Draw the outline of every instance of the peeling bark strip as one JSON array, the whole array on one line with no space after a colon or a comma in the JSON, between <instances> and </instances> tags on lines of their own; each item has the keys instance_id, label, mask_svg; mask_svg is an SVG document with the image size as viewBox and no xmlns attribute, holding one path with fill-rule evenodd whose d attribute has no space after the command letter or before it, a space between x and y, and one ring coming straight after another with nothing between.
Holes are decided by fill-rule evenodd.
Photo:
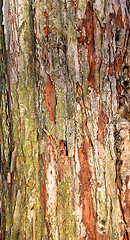
<instances>
[{"instance_id":1,"label":"peeling bark strip","mask_svg":"<svg viewBox=\"0 0 130 240\"><path fill-rule=\"evenodd\" d=\"M54 122L55 124L56 122L56 95L55 86L53 82L52 82L49 74L47 74L47 78L45 84L45 98L47 111L49 112L50 116L50 120Z\"/></svg>"},{"instance_id":2,"label":"peeling bark strip","mask_svg":"<svg viewBox=\"0 0 130 240\"><path fill-rule=\"evenodd\" d=\"M47 10L46 12L45 10L44 15L46 19L46 27L44 29L46 35L47 41L48 39L48 35L49 35L51 31L49 27L49 17L47 13Z\"/></svg>"},{"instance_id":3,"label":"peeling bark strip","mask_svg":"<svg viewBox=\"0 0 130 240\"><path fill-rule=\"evenodd\" d=\"M52 136L48 136L47 147L47 151L49 159L48 165L45 159L44 154L42 154L42 160L44 168L44 182L41 187L41 200L42 206L44 210L45 216L45 222L49 238L55 239L63 239L65 236L69 239L76 239L71 237L76 235L74 213L72 193L73 194L72 188L71 175L70 159L67 155L66 148L66 143L64 140L60 140L59 145L57 148L54 140Z\"/></svg>"},{"instance_id":4,"label":"peeling bark strip","mask_svg":"<svg viewBox=\"0 0 130 240\"><path fill-rule=\"evenodd\" d=\"M66 153L66 142L64 140L60 140L59 146L58 149L58 164L57 169L58 167L58 172L59 182L61 179L64 175L64 173L65 175L68 169L69 169L70 165L69 159Z\"/></svg>"},{"instance_id":5,"label":"peeling bark strip","mask_svg":"<svg viewBox=\"0 0 130 240\"><path fill-rule=\"evenodd\" d=\"M95 46L95 41L94 37L96 29L95 24L95 14L93 8L93 1L88 1L87 3L87 7L85 13L85 17L82 21L81 31L80 35L81 34L80 38L78 38L78 42L84 45L84 47L88 50L88 54L89 72L87 82L88 82L90 87L95 88L96 88L95 75L95 67L96 63L95 59L98 57L96 57ZM83 36L84 34L84 30L85 32L85 36ZM79 30L80 32L80 29Z\"/></svg>"},{"instance_id":6,"label":"peeling bark strip","mask_svg":"<svg viewBox=\"0 0 130 240\"><path fill-rule=\"evenodd\" d=\"M81 202L83 202L83 222L86 227L88 239L96 240L96 214L94 210L92 195L91 190L91 173L89 163L89 150L90 148L89 141L87 141L85 137L82 137L82 144L80 149L79 150L79 156L81 169L80 173L81 189Z\"/></svg>"},{"instance_id":7,"label":"peeling bark strip","mask_svg":"<svg viewBox=\"0 0 130 240\"><path fill-rule=\"evenodd\" d=\"M82 239L95 240L108 240L110 239L107 233L100 234L97 229L97 215L95 210L95 206L94 199L92 196L92 173L90 169L89 158L89 153L91 145L84 135L83 137L82 135L82 142L81 147L78 152L79 152L80 167L81 167L80 175L81 189L81 203L83 206L83 213L82 218L83 216L83 222L86 227L86 236Z\"/></svg>"}]
</instances>

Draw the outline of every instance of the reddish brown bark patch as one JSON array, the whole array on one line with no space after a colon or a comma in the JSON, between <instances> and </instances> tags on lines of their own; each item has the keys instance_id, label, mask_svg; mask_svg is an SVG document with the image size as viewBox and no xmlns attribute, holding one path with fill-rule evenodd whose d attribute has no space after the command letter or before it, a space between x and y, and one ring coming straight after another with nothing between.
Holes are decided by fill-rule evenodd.
<instances>
[{"instance_id":1,"label":"reddish brown bark patch","mask_svg":"<svg viewBox=\"0 0 130 240\"><path fill-rule=\"evenodd\" d=\"M64 159L66 155L66 142L64 140L60 140L59 143L58 151L58 155L59 157Z\"/></svg>"},{"instance_id":2,"label":"reddish brown bark patch","mask_svg":"<svg viewBox=\"0 0 130 240\"><path fill-rule=\"evenodd\" d=\"M106 125L108 124L109 120L105 112L105 108L102 104L99 110L98 123L98 139L103 145L104 140L106 136Z\"/></svg>"},{"instance_id":3,"label":"reddish brown bark patch","mask_svg":"<svg viewBox=\"0 0 130 240\"><path fill-rule=\"evenodd\" d=\"M94 18L95 18L95 14L93 8L93 4L89 2L88 1L88 5L86 11L86 18L83 22L83 26L85 27L86 31L86 37L88 41L88 58L90 73L89 71L88 80L89 84L93 89L95 86L95 64L96 64L95 60L96 56L95 49L94 32L96 30Z\"/></svg>"},{"instance_id":4,"label":"reddish brown bark patch","mask_svg":"<svg viewBox=\"0 0 130 240\"><path fill-rule=\"evenodd\" d=\"M81 191L81 199L83 206L83 222L86 227L87 232L87 239L89 240L109 240L109 236L105 233L101 234L97 231L97 221L96 212L94 208L94 205L92 195L92 190L91 181L92 175L89 164L89 152L91 145L89 141L83 136L82 139L82 143L81 147L78 152L79 152L79 156L81 169L80 173ZM84 238L81 239L86 239L86 237Z\"/></svg>"},{"instance_id":5,"label":"reddish brown bark patch","mask_svg":"<svg viewBox=\"0 0 130 240\"><path fill-rule=\"evenodd\" d=\"M67 155L66 142L64 140L60 140L58 150L57 148L58 160L57 168L58 172L58 178L60 182L64 174L66 174L70 167L70 159Z\"/></svg>"},{"instance_id":6,"label":"reddish brown bark patch","mask_svg":"<svg viewBox=\"0 0 130 240\"><path fill-rule=\"evenodd\" d=\"M114 63L112 63L114 62L110 63L109 68L109 72L108 72L111 77L113 75L114 67Z\"/></svg>"},{"instance_id":7,"label":"reddish brown bark patch","mask_svg":"<svg viewBox=\"0 0 130 240\"><path fill-rule=\"evenodd\" d=\"M112 12L109 14L110 20L109 24L111 24L111 22L114 18L115 20L116 27L123 27L122 14L120 3L120 1L118 1L117 6L118 4L118 11L116 15L116 7L115 6L117 5L115 4L116 5L113 4L112 3L113 11L115 12Z\"/></svg>"},{"instance_id":8,"label":"reddish brown bark patch","mask_svg":"<svg viewBox=\"0 0 130 240\"><path fill-rule=\"evenodd\" d=\"M44 10L44 15L46 19L46 28L45 26L44 31L45 32L47 39L49 34L50 34L51 30L49 27L49 17L47 12L45 11Z\"/></svg>"},{"instance_id":9,"label":"reddish brown bark patch","mask_svg":"<svg viewBox=\"0 0 130 240\"><path fill-rule=\"evenodd\" d=\"M51 161L52 156L56 164L57 160L57 150L55 141L52 136L48 136L47 146L46 150L47 148L48 157L49 155L49 159L50 163Z\"/></svg>"},{"instance_id":10,"label":"reddish brown bark patch","mask_svg":"<svg viewBox=\"0 0 130 240\"><path fill-rule=\"evenodd\" d=\"M116 27L121 27L122 29L123 25L122 18L122 13L120 3L119 1L119 5L118 12L116 18Z\"/></svg>"},{"instance_id":11,"label":"reddish brown bark patch","mask_svg":"<svg viewBox=\"0 0 130 240\"><path fill-rule=\"evenodd\" d=\"M115 63L115 70L118 75L119 75L119 74L122 69L122 56L121 51L117 57L116 56Z\"/></svg>"},{"instance_id":12,"label":"reddish brown bark patch","mask_svg":"<svg viewBox=\"0 0 130 240\"><path fill-rule=\"evenodd\" d=\"M55 124L56 122L56 95L55 86L51 80L50 76L51 75L47 74L47 77L45 85L45 99L47 111L49 112L50 116L50 120L54 122Z\"/></svg>"},{"instance_id":13,"label":"reddish brown bark patch","mask_svg":"<svg viewBox=\"0 0 130 240\"><path fill-rule=\"evenodd\" d=\"M95 240L96 238L96 214L94 210L93 199L92 200L91 187L91 181L90 183L91 177L91 173L89 163L89 147L90 149L89 143L84 136L83 138L82 136L82 144L80 149L79 150L79 156L81 168L80 175L80 179L82 187L81 188L81 199L83 202L83 222L86 227L87 231L88 239Z\"/></svg>"},{"instance_id":14,"label":"reddish brown bark patch","mask_svg":"<svg viewBox=\"0 0 130 240\"><path fill-rule=\"evenodd\" d=\"M88 78L87 80L90 86L90 87L95 88L95 76L96 54L95 49L94 32L96 31L95 22L95 13L93 9L93 1L89 2L88 1L86 12L85 11L86 17L82 20L82 24L80 34L81 34L79 38L77 39L79 43L82 43L88 51L88 55L89 71ZM85 37L83 33L85 28Z\"/></svg>"},{"instance_id":15,"label":"reddish brown bark patch","mask_svg":"<svg viewBox=\"0 0 130 240\"><path fill-rule=\"evenodd\" d=\"M75 0L71 0L71 7L76 9L77 7L77 1Z\"/></svg>"}]
</instances>

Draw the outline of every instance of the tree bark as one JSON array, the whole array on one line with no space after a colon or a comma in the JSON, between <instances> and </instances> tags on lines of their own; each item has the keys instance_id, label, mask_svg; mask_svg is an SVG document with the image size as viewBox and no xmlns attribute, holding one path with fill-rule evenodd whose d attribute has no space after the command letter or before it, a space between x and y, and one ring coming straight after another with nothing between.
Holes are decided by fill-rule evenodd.
<instances>
[{"instance_id":1,"label":"tree bark","mask_svg":"<svg viewBox=\"0 0 130 240\"><path fill-rule=\"evenodd\" d=\"M48 1L42 0L0 0L0 87L0 102L1 106L0 117L1 187L1 239L56 240L73 239L102 240L129 240L129 234L129 144L129 129L130 125L129 100L130 88L128 79L129 75L129 37L129 17L127 0L104 1L98 0L69 0Z\"/></svg>"}]
</instances>

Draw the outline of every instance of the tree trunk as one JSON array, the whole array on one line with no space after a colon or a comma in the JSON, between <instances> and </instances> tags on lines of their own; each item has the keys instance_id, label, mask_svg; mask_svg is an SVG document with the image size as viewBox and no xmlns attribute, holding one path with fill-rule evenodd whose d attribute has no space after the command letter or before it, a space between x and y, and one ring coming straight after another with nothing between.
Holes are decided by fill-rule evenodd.
<instances>
[{"instance_id":1,"label":"tree trunk","mask_svg":"<svg viewBox=\"0 0 130 240\"><path fill-rule=\"evenodd\" d=\"M128 38L129 34L128 1L116 0L94 0L74 0L57 0L52 1L38 0L0 0L0 79L1 83L0 96L1 109L0 114L1 172L1 240L26 239L31 240L65 240L85 240L129 239L129 190L128 186L129 180L129 123L130 119L128 99L130 94L128 78L129 62L128 55L129 51Z\"/></svg>"}]
</instances>

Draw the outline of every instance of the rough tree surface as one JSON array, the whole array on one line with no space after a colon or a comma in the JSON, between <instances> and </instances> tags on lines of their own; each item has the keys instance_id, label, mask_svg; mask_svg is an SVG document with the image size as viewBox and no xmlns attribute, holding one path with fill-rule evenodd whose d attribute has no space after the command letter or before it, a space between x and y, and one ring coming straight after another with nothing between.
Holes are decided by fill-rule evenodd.
<instances>
[{"instance_id":1,"label":"rough tree surface","mask_svg":"<svg viewBox=\"0 0 130 240\"><path fill-rule=\"evenodd\" d=\"M129 149L129 129L130 125L129 100L130 96L129 75L129 69L130 61L128 57L130 49L129 41L129 17L128 0L14 0L0 0L0 131L1 183L1 240L47 240L128 240L130 236L129 226L130 222L129 165L130 154Z\"/></svg>"}]
</instances>

